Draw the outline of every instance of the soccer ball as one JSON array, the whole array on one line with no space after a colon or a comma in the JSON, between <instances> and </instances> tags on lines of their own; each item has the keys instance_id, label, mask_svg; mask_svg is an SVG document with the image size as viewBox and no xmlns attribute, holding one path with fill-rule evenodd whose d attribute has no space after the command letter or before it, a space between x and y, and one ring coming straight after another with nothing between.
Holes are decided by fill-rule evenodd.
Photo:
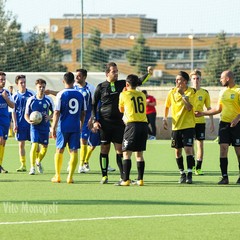
<instances>
[{"instance_id":1,"label":"soccer ball","mask_svg":"<svg viewBox=\"0 0 240 240\"><path fill-rule=\"evenodd\" d=\"M39 124L42 120L42 114L38 111L33 111L30 115L30 121L32 121L34 125L35 125Z\"/></svg>"}]
</instances>

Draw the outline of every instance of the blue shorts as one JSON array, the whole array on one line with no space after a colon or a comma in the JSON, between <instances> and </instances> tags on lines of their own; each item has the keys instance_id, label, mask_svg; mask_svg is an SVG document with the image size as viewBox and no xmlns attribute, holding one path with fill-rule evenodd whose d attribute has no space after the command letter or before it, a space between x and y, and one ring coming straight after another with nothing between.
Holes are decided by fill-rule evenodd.
<instances>
[{"instance_id":1,"label":"blue shorts","mask_svg":"<svg viewBox=\"0 0 240 240\"><path fill-rule=\"evenodd\" d=\"M80 143L79 132L67 133L63 133L58 131L57 133L56 144L56 148L58 149L62 149L66 147L66 143L67 145L68 143L69 149L75 150L80 148Z\"/></svg>"},{"instance_id":2,"label":"blue shorts","mask_svg":"<svg viewBox=\"0 0 240 240\"><path fill-rule=\"evenodd\" d=\"M90 135L88 139L88 145L93 147L98 146L101 144L100 138L100 134L99 131L96 133L92 133L94 132L90 131Z\"/></svg>"},{"instance_id":3,"label":"blue shorts","mask_svg":"<svg viewBox=\"0 0 240 240\"><path fill-rule=\"evenodd\" d=\"M28 127L23 127L25 128L19 127L17 132L15 136L16 140L19 141L30 141L31 137L30 139L30 126Z\"/></svg>"},{"instance_id":4,"label":"blue shorts","mask_svg":"<svg viewBox=\"0 0 240 240\"><path fill-rule=\"evenodd\" d=\"M81 136L79 136L83 139L88 140L88 139L90 135L91 130L89 129L87 123L84 122L84 125L82 127Z\"/></svg>"},{"instance_id":5,"label":"blue shorts","mask_svg":"<svg viewBox=\"0 0 240 240\"><path fill-rule=\"evenodd\" d=\"M8 133L10 125L8 126L0 125L0 137L3 137L4 140L7 140L8 138Z\"/></svg>"},{"instance_id":6,"label":"blue shorts","mask_svg":"<svg viewBox=\"0 0 240 240\"><path fill-rule=\"evenodd\" d=\"M39 143L44 145L48 145L49 141L49 130L47 131L40 131L33 128L31 128L30 134L31 138L31 142L34 143Z\"/></svg>"}]
</instances>

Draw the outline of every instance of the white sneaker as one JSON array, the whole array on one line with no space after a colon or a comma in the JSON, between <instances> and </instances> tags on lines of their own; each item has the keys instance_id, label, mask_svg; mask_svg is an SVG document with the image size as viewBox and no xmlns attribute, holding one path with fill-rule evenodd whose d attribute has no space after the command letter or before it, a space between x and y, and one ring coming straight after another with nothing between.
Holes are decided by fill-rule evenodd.
<instances>
[{"instance_id":1,"label":"white sneaker","mask_svg":"<svg viewBox=\"0 0 240 240\"><path fill-rule=\"evenodd\" d=\"M108 172L112 172L116 171L116 169L111 167L109 164L108 168Z\"/></svg>"},{"instance_id":2,"label":"white sneaker","mask_svg":"<svg viewBox=\"0 0 240 240\"><path fill-rule=\"evenodd\" d=\"M89 172L90 170L89 164L85 163L84 166L85 172Z\"/></svg>"},{"instance_id":3,"label":"white sneaker","mask_svg":"<svg viewBox=\"0 0 240 240\"><path fill-rule=\"evenodd\" d=\"M43 174L43 170L42 166L40 162L38 162L37 164L36 162L37 170L40 174Z\"/></svg>"},{"instance_id":4,"label":"white sneaker","mask_svg":"<svg viewBox=\"0 0 240 240\"><path fill-rule=\"evenodd\" d=\"M36 168L32 167L30 169L29 175L35 175L35 169Z\"/></svg>"},{"instance_id":5,"label":"white sneaker","mask_svg":"<svg viewBox=\"0 0 240 240\"><path fill-rule=\"evenodd\" d=\"M85 167L83 166L79 166L78 173L85 173L86 171L85 172Z\"/></svg>"}]
</instances>

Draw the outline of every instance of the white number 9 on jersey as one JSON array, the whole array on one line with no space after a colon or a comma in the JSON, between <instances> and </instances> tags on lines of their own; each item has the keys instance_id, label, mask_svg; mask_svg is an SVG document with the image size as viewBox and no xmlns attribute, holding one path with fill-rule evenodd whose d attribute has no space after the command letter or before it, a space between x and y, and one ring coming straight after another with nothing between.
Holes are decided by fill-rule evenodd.
<instances>
[{"instance_id":1,"label":"white number 9 on jersey","mask_svg":"<svg viewBox=\"0 0 240 240\"><path fill-rule=\"evenodd\" d=\"M70 100L69 103L69 112L70 114L74 114L78 112L79 108L79 104L77 100L77 99L74 98Z\"/></svg>"}]
</instances>

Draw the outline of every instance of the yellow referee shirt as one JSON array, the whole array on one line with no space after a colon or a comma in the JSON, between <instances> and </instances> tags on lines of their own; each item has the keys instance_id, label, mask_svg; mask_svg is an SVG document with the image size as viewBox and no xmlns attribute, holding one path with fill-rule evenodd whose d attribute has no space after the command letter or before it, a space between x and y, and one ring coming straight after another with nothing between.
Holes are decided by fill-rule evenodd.
<instances>
[{"instance_id":1,"label":"yellow referee shirt","mask_svg":"<svg viewBox=\"0 0 240 240\"><path fill-rule=\"evenodd\" d=\"M236 85L234 87L230 88L226 88L221 91L220 91L218 103L222 108L221 117L221 121L230 123L233 119L237 117L238 114L240 114L240 87Z\"/></svg>"},{"instance_id":2,"label":"yellow referee shirt","mask_svg":"<svg viewBox=\"0 0 240 240\"><path fill-rule=\"evenodd\" d=\"M209 92L206 90L202 88L200 88L200 89L196 91L195 96L194 107L194 111L197 111L202 112L204 109L204 105L207 109L211 107L210 98ZM195 120L196 123L205 123L205 117L203 116L201 117L196 117Z\"/></svg>"},{"instance_id":3,"label":"yellow referee shirt","mask_svg":"<svg viewBox=\"0 0 240 240\"><path fill-rule=\"evenodd\" d=\"M125 123L134 122L147 122L146 111L146 98L145 94L139 91L131 89L132 90L122 91L119 97L119 107L124 108L124 113L123 120Z\"/></svg>"},{"instance_id":4,"label":"yellow referee shirt","mask_svg":"<svg viewBox=\"0 0 240 240\"><path fill-rule=\"evenodd\" d=\"M173 89L169 91L168 95L165 102L165 107L170 108L171 106L172 120L172 130L180 130L189 128L193 128L195 127L195 123L194 108L190 111L188 111L185 107L182 97L180 93L178 93L177 88L173 88ZM185 92L184 91L185 96L187 96L192 106L194 106L195 96L195 94L196 90L190 87L189 86Z\"/></svg>"}]
</instances>

